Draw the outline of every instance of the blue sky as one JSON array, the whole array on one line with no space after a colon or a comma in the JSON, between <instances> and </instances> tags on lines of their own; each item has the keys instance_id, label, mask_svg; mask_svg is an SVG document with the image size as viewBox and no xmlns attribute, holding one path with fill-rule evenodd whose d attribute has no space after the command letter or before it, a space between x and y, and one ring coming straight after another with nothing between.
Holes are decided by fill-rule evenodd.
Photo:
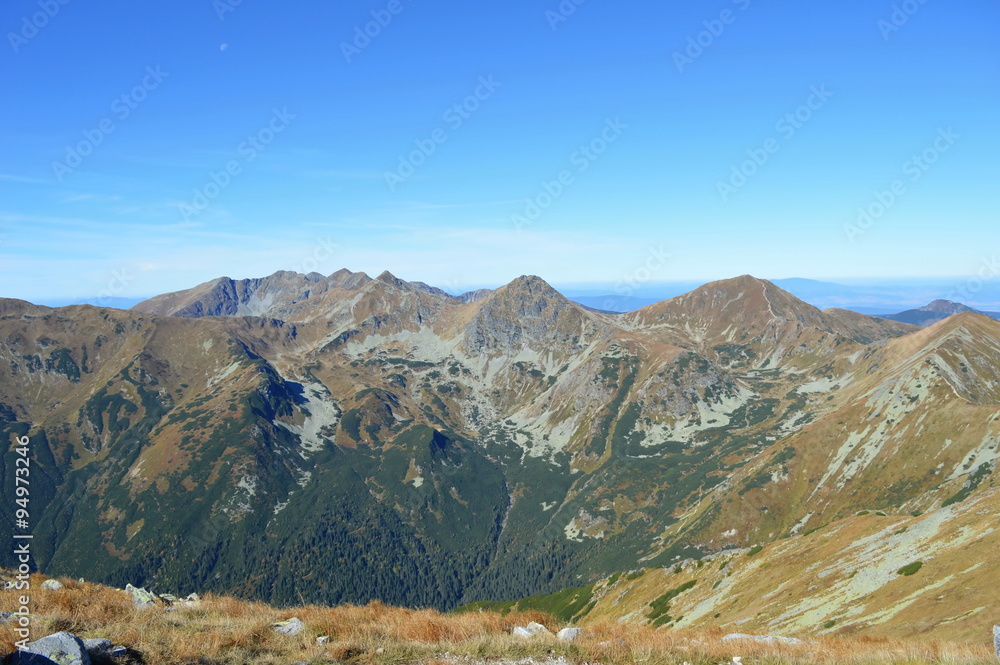
<instances>
[{"instance_id":1,"label":"blue sky","mask_svg":"<svg viewBox=\"0 0 1000 665\"><path fill-rule=\"evenodd\" d=\"M679 3L552 0L269 2L258 0L124 1L14 0L0 7L0 86L4 99L0 137L0 295L30 299L149 295L188 287L217 276L258 277L280 269L389 271L459 291L535 273L556 284L703 281L748 273L769 278L873 279L926 276L967 281L999 252L996 199L1000 137L1000 6L987 0L813 0L716 0Z\"/></svg>"}]
</instances>

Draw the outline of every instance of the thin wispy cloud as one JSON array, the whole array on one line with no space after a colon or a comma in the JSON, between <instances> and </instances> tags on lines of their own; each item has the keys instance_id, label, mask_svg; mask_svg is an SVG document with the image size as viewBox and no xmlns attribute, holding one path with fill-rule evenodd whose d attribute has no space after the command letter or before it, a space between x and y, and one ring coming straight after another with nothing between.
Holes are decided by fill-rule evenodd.
<instances>
[{"instance_id":1,"label":"thin wispy cloud","mask_svg":"<svg viewBox=\"0 0 1000 665\"><path fill-rule=\"evenodd\" d=\"M380 172L359 170L343 169L331 169L329 170L305 170L300 172L301 176L312 178L332 180L384 180L384 174Z\"/></svg>"},{"instance_id":2,"label":"thin wispy cloud","mask_svg":"<svg viewBox=\"0 0 1000 665\"><path fill-rule=\"evenodd\" d=\"M40 184L38 185L50 184L50 182L42 179L35 178L11 174L0 173L0 182L10 182L24 184Z\"/></svg>"},{"instance_id":3,"label":"thin wispy cloud","mask_svg":"<svg viewBox=\"0 0 1000 665\"><path fill-rule=\"evenodd\" d=\"M68 195L63 199L63 203L89 202L104 203L120 201L123 197L116 195L108 195L89 193L81 193Z\"/></svg>"}]
</instances>

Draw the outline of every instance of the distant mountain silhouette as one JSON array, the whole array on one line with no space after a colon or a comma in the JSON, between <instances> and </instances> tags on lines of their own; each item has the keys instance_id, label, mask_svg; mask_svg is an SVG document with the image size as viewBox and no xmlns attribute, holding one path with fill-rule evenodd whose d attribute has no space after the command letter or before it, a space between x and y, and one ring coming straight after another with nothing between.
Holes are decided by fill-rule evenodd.
<instances>
[{"instance_id":1,"label":"distant mountain silhouette","mask_svg":"<svg viewBox=\"0 0 1000 665\"><path fill-rule=\"evenodd\" d=\"M981 312L960 303L942 299L938 299L923 307L913 309L890 315L882 315L881 318L915 325L928 326L956 314L967 312L972 312L986 315L996 319L1000 319L1000 312Z\"/></svg>"}]
</instances>

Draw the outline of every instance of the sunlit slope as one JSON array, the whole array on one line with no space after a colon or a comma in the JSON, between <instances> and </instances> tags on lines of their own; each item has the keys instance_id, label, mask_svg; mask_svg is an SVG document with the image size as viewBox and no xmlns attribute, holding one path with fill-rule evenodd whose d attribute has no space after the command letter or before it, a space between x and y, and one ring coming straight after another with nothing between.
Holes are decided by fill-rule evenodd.
<instances>
[{"instance_id":1,"label":"sunlit slope","mask_svg":"<svg viewBox=\"0 0 1000 665\"><path fill-rule=\"evenodd\" d=\"M992 487L996 440L997 322L968 314L927 330L837 310L818 311L766 281L745 277L717 282L627 316L605 316L572 303L538 277L525 276L469 302L385 273L374 279L345 271L325 278L284 273L261 280L219 281L154 300L173 316L82 307L53 310L0 300L0 421L6 433L29 434L36 443L38 556L43 569L115 583L164 584L181 591L220 590L277 602L388 602L446 608L481 599L508 600L596 582L618 571L659 566L794 537L869 509L903 517L944 505L958 511ZM234 314L204 316L212 308Z\"/></svg>"},{"instance_id":2,"label":"sunlit slope","mask_svg":"<svg viewBox=\"0 0 1000 665\"><path fill-rule=\"evenodd\" d=\"M603 619L643 621L680 627L719 626L731 632L806 636L820 634L872 634L910 638L985 641L996 618L997 605L995 587L1000 564L995 554L1000 543L995 517L1000 506L1000 490L991 488L970 499L917 516L889 515L872 511L844 518L817 530L775 541L758 549L738 549L699 562L687 561L681 566L660 568L643 572L634 578L623 574L595 586L593 607L580 621L587 624Z\"/></svg>"}]
</instances>

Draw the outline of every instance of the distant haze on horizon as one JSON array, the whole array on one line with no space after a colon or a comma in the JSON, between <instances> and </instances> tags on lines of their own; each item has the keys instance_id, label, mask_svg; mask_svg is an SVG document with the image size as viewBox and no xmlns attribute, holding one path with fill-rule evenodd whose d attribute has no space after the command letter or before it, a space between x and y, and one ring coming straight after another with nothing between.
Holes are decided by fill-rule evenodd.
<instances>
[{"instance_id":1,"label":"distant haze on horizon","mask_svg":"<svg viewBox=\"0 0 1000 665\"><path fill-rule=\"evenodd\" d=\"M868 314L889 314L920 307L939 299L950 300L991 312L1000 310L1000 283L964 278L901 278L894 280L847 280L840 282L795 278L763 278L802 300L822 309L833 307L851 309ZM613 283L588 282L574 283L551 282L552 286L568 298L595 309L625 312L684 294L711 283L727 280L738 276L730 275L719 279L665 282L645 281L633 277ZM38 304L55 307L78 304L86 304L125 309L154 296L193 288L199 284L189 284L181 288L134 296L122 295L107 289L95 297L68 297L29 299ZM494 290L512 282L467 284L440 284L387 271L399 278L440 288L454 296L480 289ZM250 278L216 277L234 279L262 279L268 275L256 275ZM372 278L384 271L351 271L367 273ZM544 275L536 275L547 281Z\"/></svg>"},{"instance_id":2,"label":"distant haze on horizon","mask_svg":"<svg viewBox=\"0 0 1000 665\"><path fill-rule=\"evenodd\" d=\"M10 100L0 131L0 296L36 301L132 298L185 289L217 277L263 277L281 269L329 274L342 267L422 281L456 293L534 273L565 290L635 283L628 295L645 297L660 284L698 284L743 274L875 285L910 279L968 290L969 304L999 301L996 108L1000 105L1000 5L984 0L903 3L855 0L817 2L722 0L669 5L646 0L631 4L510 1L498 4L364 0L346 5L309 0L278 6L230 1L188 3L110 1L101 4L61 3L41 22L38 2L0 6L0 87Z\"/></svg>"}]
</instances>

